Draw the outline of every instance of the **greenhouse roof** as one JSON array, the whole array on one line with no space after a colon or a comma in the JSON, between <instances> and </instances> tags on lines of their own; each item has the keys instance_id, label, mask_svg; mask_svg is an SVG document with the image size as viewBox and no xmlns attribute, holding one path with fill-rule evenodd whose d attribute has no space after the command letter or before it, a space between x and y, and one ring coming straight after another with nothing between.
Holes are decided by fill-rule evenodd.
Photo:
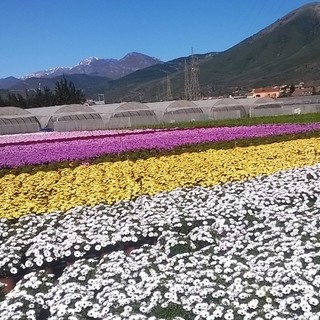
<instances>
[{"instance_id":1,"label":"greenhouse roof","mask_svg":"<svg viewBox=\"0 0 320 320\"><path fill-rule=\"evenodd\" d=\"M32 114L28 111L24 109L17 107L11 106L7 106L5 107L1 107L0 110L0 116L13 116L20 115L18 116L24 115L31 116Z\"/></svg>"},{"instance_id":2,"label":"greenhouse roof","mask_svg":"<svg viewBox=\"0 0 320 320\"><path fill-rule=\"evenodd\" d=\"M74 104L70 105L64 105L59 107L54 113L67 113L71 114L80 113L86 113L91 112L95 113L96 111L92 108L88 106L79 104Z\"/></svg>"},{"instance_id":3,"label":"greenhouse roof","mask_svg":"<svg viewBox=\"0 0 320 320\"><path fill-rule=\"evenodd\" d=\"M167 112L183 109L192 109L197 108L202 109L198 107L194 102L185 100L178 100L173 102L167 106L166 111Z\"/></svg>"},{"instance_id":4,"label":"greenhouse roof","mask_svg":"<svg viewBox=\"0 0 320 320\"><path fill-rule=\"evenodd\" d=\"M227 107L234 106L240 106L242 105L240 101L238 100L237 100L230 98L227 98L219 100L214 103L213 107L220 107L229 106Z\"/></svg>"},{"instance_id":5,"label":"greenhouse roof","mask_svg":"<svg viewBox=\"0 0 320 320\"><path fill-rule=\"evenodd\" d=\"M128 111L139 110L150 109L148 105L138 102L126 102L122 104L114 111L116 112L121 110L122 111Z\"/></svg>"},{"instance_id":6,"label":"greenhouse roof","mask_svg":"<svg viewBox=\"0 0 320 320\"><path fill-rule=\"evenodd\" d=\"M198 106L196 107L199 107L203 109L211 109L217 102L221 100L222 99L209 99L205 100L198 100L193 102Z\"/></svg>"}]
</instances>

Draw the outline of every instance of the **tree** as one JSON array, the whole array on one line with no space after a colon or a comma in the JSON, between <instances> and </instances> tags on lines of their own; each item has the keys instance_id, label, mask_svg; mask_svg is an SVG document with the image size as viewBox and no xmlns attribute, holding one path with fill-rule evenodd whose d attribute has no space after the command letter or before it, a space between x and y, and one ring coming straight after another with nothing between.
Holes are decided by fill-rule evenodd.
<instances>
[{"instance_id":1,"label":"tree","mask_svg":"<svg viewBox=\"0 0 320 320\"><path fill-rule=\"evenodd\" d=\"M3 107L7 105L7 102L6 101L1 94L0 92L0 107Z\"/></svg>"},{"instance_id":2,"label":"tree","mask_svg":"<svg viewBox=\"0 0 320 320\"><path fill-rule=\"evenodd\" d=\"M7 105L10 106L17 106L18 108L19 104L19 100L15 94L14 93L10 93L9 91L7 98Z\"/></svg>"},{"instance_id":3,"label":"tree","mask_svg":"<svg viewBox=\"0 0 320 320\"><path fill-rule=\"evenodd\" d=\"M43 100L44 106L51 106L55 105L56 98L52 91L47 87L44 87Z\"/></svg>"},{"instance_id":4,"label":"tree","mask_svg":"<svg viewBox=\"0 0 320 320\"><path fill-rule=\"evenodd\" d=\"M42 107L57 105L70 104L79 104L85 102L85 97L81 90L77 90L74 85L71 81L67 81L64 76L60 81L56 82L55 92L53 93L48 87L44 87L43 90L39 88L35 91L25 91L25 97L18 93L19 94L8 92L6 98L0 98L0 106L14 106L23 108Z\"/></svg>"},{"instance_id":5,"label":"tree","mask_svg":"<svg viewBox=\"0 0 320 320\"><path fill-rule=\"evenodd\" d=\"M34 103L35 106L42 107L50 106L55 105L55 100L56 100L54 95L48 87L44 87L43 91L39 89L33 97Z\"/></svg>"},{"instance_id":6,"label":"tree","mask_svg":"<svg viewBox=\"0 0 320 320\"><path fill-rule=\"evenodd\" d=\"M27 102L25 98L20 94L17 94L18 105L17 106L22 108L26 108L27 104Z\"/></svg>"},{"instance_id":7,"label":"tree","mask_svg":"<svg viewBox=\"0 0 320 320\"><path fill-rule=\"evenodd\" d=\"M61 80L56 82L55 93L56 103L57 105L70 104L77 104L81 103L85 101L85 97L81 90L77 90L74 85L71 81L67 81L67 80L64 76Z\"/></svg>"},{"instance_id":8,"label":"tree","mask_svg":"<svg viewBox=\"0 0 320 320\"><path fill-rule=\"evenodd\" d=\"M0 97L0 107L2 107L6 106L6 104L4 100L3 100L1 96Z\"/></svg>"}]
</instances>

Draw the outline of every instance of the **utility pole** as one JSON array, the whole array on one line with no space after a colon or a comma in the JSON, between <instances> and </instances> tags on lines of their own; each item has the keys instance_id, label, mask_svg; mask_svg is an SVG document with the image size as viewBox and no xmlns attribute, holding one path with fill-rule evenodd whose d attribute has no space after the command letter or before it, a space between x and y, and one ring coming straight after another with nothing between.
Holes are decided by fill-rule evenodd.
<instances>
[{"instance_id":1,"label":"utility pole","mask_svg":"<svg viewBox=\"0 0 320 320\"><path fill-rule=\"evenodd\" d=\"M166 81L164 78L162 81L162 88L161 92L162 92L161 96L161 100L164 101L168 100L167 99L166 90Z\"/></svg>"},{"instance_id":2,"label":"utility pole","mask_svg":"<svg viewBox=\"0 0 320 320\"><path fill-rule=\"evenodd\" d=\"M199 65L197 59L194 55L192 50L191 64L190 73L190 100L197 100L200 98L200 94L199 75L200 74Z\"/></svg>"},{"instance_id":3,"label":"utility pole","mask_svg":"<svg viewBox=\"0 0 320 320\"><path fill-rule=\"evenodd\" d=\"M172 100L172 96L171 85L170 79L168 74L167 77L167 81L166 79L167 85L166 96L166 100Z\"/></svg>"},{"instance_id":4,"label":"utility pole","mask_svg":"<svg viewBox=\"0 0 320 320\"><path fill-rule=\"evenodd\" d=\"M185 79L184 78L185 82L184 88L185 90L185 100L189 100L190 98L190 84L189 73L189 69L186 59L185 62L185 69L184 73Z\"/></svg>"},{"instance_id":5,"label":"utility pole","mask_svg":"<svg viewBox=\"0 0 320 320\"><path fill-rule=\"evenodd\" d=\"M192 48L191 62L189 67L186 60L185 61L185 99L188 100L196 100L200 98L200 93L199 76L200 72L198 62L196 58L193 53L193 49Z\"/></svg>"}]
</instances>

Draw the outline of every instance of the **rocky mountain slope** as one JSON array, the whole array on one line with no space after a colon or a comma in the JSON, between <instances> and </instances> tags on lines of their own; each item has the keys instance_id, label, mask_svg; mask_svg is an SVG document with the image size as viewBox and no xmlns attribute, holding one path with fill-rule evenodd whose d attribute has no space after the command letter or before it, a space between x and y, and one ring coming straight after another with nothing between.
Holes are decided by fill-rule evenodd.
<instances>
[{"instance_id":1,"label":"rocky mountain slope","mask_svg":"<svg viewBox=\"0 0 320 320\"><path fill-rule=\"evenodd\" d=\"M113 79L117 79L135 71L151 66L162 62L158 59L137 52L133 52L128 54L121 59L100 59L96 57L91 57L83 60L73 67L62 67L52 68L48 70L38 71L24 77L24 81L26 79L35 77L40 78L52 78L63 75L80 74L93 75L98 76L102 76Z\"/></svg>"}]
</instances>

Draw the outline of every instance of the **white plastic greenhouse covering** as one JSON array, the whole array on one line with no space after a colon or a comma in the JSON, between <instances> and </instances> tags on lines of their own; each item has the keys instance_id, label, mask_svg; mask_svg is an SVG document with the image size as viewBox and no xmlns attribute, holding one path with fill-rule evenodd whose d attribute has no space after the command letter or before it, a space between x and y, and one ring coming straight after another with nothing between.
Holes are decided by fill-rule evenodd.
<instances>
[{"instance_id":1,"label":"white plastic greenhouse covering","mask_svg":"<svg viewBox=\"0 0 320 320\"><path fill-rule=\"evenodd\" d=\"M224 99L217 101L211 109L212 116L214 120L235 119L237 119L242 118L246 116L246 111L244 107L240 103L238 100L227 98L228 99Z\"/></svg>"},{"instance_id":2,"label":"white plastic greenhouse covering","mask_svg":"<svg viewBox=\"0 0 320 320\"><path fill-rule=\"evenodd\" d=\"M61 113L51 116L47 124L46 128L50 129L54 131L78 131L95 130L104 129L104 125L100 114L96 113L88 113L80 112L76 113L75 112L71 113Z\"/></svg>"},{"instance_id":3,"label":"white plastic greenhouse covering","mask_svg":"<svg viewBox=\"0 0 320 320\"><path fill-rule=\"evenodd\" d=\"M243 106L246 110L250 117L272 116L284 114L284 111L282 107L282 104L276 100L268 97L265 97L261 98L256 98L240 99L238 100Z\"/></svg>"},{"instance_id":4,"label":"white plastic greenhouse covering","mask_svg":"<svg viewBox=\"0 0 320 320\"><path fill-rule=\"evenodd\" d=\"M74 105L54 106L55 107L37 108L31 109L31 111L39 120L41 124L42 129L47 129L55 131L72 131L95 130L104 129L104 124L100 114L90 107L84 105L78 104L72 104Z\"/></svg>"},{"instance_id":5,"label":"white plastic greenhouse covering","mask_svg":"<svg viewBox=\"0 0 320 320\"><path fill-rule=\"evenodd\" d=\"M208 119L208 115L205 114L204 111L193 102L189 101L182 100L180 101L175 101L170 103L166 108L163 115L162 121L166 123L185 122L195 121L200 120L204 120Z\"/></svg>"},{"instance_id":6,"label":"white plastic greenhouse covering","mask_svg":"<svg viewBox=\"0 0 320 320\"><path fill-rule=\"evenodd\" d=\"M144 126L150 125L159 123L155 112L145 104L137 102L124 102L126 103L117 104L103 105L91 106L95 111L100 113L104 121L105 127L109 129L122 128L126 128Z\"/></svg>"},{"instance_id":7,"label":"white plastic greenhouse covering","mask_svg":"<svg viewBox=\"0 0 320 320\"><path fill-rule=\"evenodd\" d=\"M201 100L193 101L197 107L202 109L203 112L206 117L206 118L211 120L213 119L213 115L212 110L213 106L219 101L222 99L203 99L205 100Z\"/></svg>"},{"instance_id":8,"label":"white plastic greenhouse covering","mask_svg":"<svg viewBox=\"0 0 320 320\"><path fill-rule=\"evenodd\" d=\"M279 99L279 102L283 105L284 113L287 114L295 114L312 113L316 113L320 112L320 96L318 95L315 95L311 96L307 96L284 98Z\"/></svg>"},{"instance_id":9,"label":"white plastic greenhouse covering","mask_svg":"<svg viewBox=\"0 0 320 320\"><path fill-rule=\"evenodd\" d=\"M40 129L40 124L37 118L30 113L26 110L16 107L9 106L7 107L0 107L0 135L7 134L27 133L38 132Z\"/></svg>"},{"instance_id":10,"label":"white plastic greenhouse covering","mask_svg":"<svg viewBox=\"0 0 320 320\"><path fill-rule=\"evenodd\" d=\"M55 106L39 108L34 108L26 110L14 107L4 107L0 108L0 134L9 134L31 132L36 132L42 129L47 129L57 131L90 130L126 128L143 126L143 127L164 122L168 123L187 122L199 120L214 119L214 120L223 119L241 118L249 116L254 117L286 114L307 113L320 112L320 95L280 98L275 99L269 98L258 98L236 99L227 98L223 99L213 99L193 101L187 101L183 100L155 102L151 103L129 102L110 104L88 106L79 104L75 105Z\"/></svg>"}]
</instances>

